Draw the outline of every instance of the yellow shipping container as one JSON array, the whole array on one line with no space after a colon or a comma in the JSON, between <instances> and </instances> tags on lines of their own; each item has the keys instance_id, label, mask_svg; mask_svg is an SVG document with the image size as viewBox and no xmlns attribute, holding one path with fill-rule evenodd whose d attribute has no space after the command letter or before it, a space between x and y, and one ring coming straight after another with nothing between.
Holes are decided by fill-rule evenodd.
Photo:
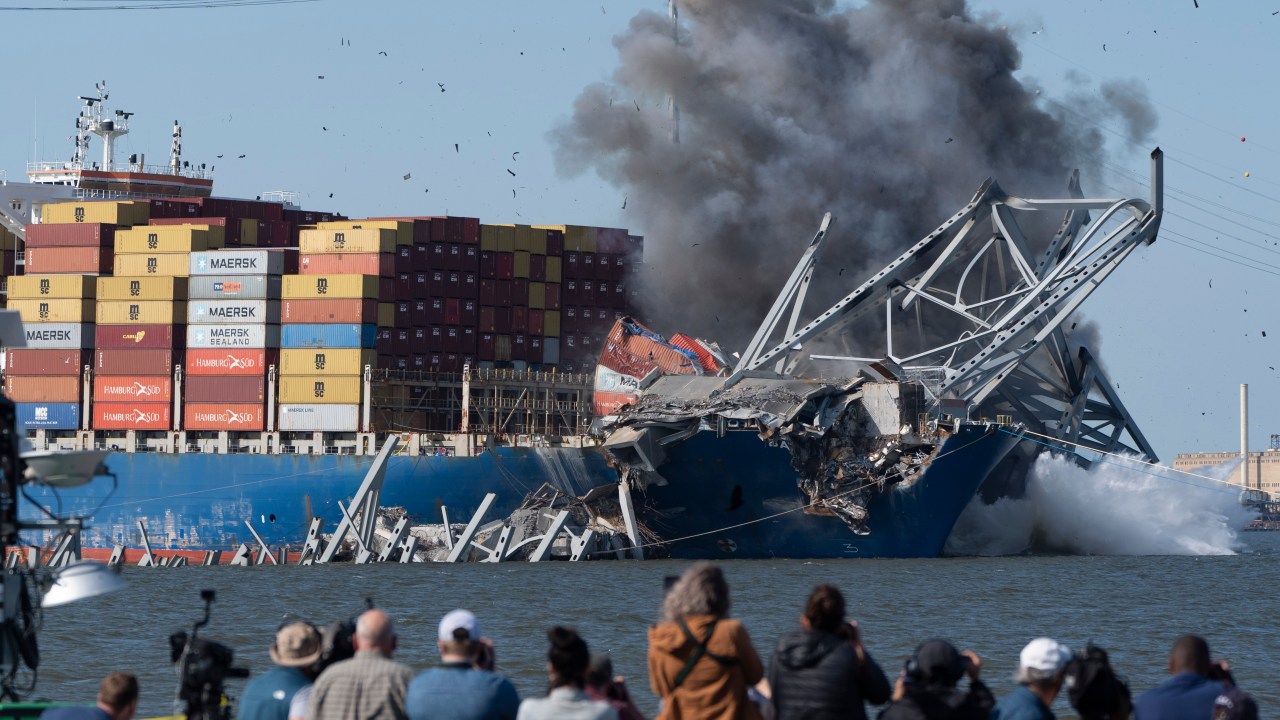
<instances>
[{"instance_id":1,"label":"yellow shipping container","mask_svg":"<svg viewBox=\"0 0 1280 720\"><path fill-rule=\"evenodd\" d=\"M515 227L510 225L499 225L497 233L497 251L502 252L513 252L515 249Z\"/></svg>"},{"instance_id":2,"label":"yellow shipping container","mask_svg":"<svg viewBox=\"0 0 1280 720\"><path fill-rule=\"evenodd\" d=\"M558 256L548 256L546 259L545 271L546 281L555 283L562 282L562 257Z\"/></svg>"},{"instance_id":3,"label":"yellow shipping container","mask_svg":"<svg viewBox=\"0 0 1280 720\"><path fill-rule=\"evenodd\" d=\"M125 226L144 224L149 220L149 203L129 201L101 201L97 202L67 202L45 205L42 214L42 221L48 223L98 223Z\"/></svg>"},{"instance_id":4,"label":"yellow shipping container","mask_svg":"<svg viewBox=\"0 0 1280 720\"><path fill-rule=\"evenodd\" d=\"M376 229L388 229L397 231L397 245L410 245L414 244L413 235L414 223L410 221L384 220L347 220L316 223L315 228L323 230Z\"/></svg>"},{"instance_id":5,"label":"yellow shipping container","mask_svg":"<svg viewBox=\"0 0 1280 720\"><path fill-rule=\"evenodd\" d=\"M528 251L535 255L545 255L547 252L547 230L538 228L529 228L528 232L529 236Z\"/></svg>"},{"instance_id":6,"label":"yellow shipping container","mask_svg":"<svg viewBox=\"0 0 1280 720\"><path fill-rule=\"evenodd\" d=\"M530 253L526 251L518 251L514 252L514 278L530 278Z\"/></svg>"},{"instance_id":7,"label":"yellow shipping container","mask_svg":"<svg viewBox=\"0 0 1280 720\"><path fill-rule=\"evenodd\" d=\"M259 227L259 221L255 219L250 219L246 218L240 220L241 227L240 242L242 246L257 246L259 243L258 231Z\"/></svg>"},{"instance_id":8,"label":"yellow shipping container","mask_svg":"<svg viewBox=\"0 0 1280 720\"><path fill-rule=\"evenodd\" d=\"M213 248L210 242L210 226L180 225L170 226L141 226L128 230L118 231L115 236L115 251L116 255L127 254L168 253L203 251ZM217 234L222 235L224 230L218 226Z\"/></svg>"},{"instance_id":9,"label":"yellow shipping container","mask_svg":"<svg viewBox=\"0 0 1280 720\"><path fill-rule=\"evenodd\" d=\"M544 313L544 336L551 337L559 337L561 333L561 313L557 310L546 310Z\"/></svg>"},{"instance_id":10,"label":"yellow shipping container","mask_svg":"<svg viewBox=\"0 0 1280 720\"><path fill-rule=\"evenodd\" d=\"M182 301L98 301L96 308L96 322L101 325L152 324L159 325L185 324L187 315L186 302Z\"/></svg>"},{"instance_id":11,"label":"yellow shipping container","mask_svg":"<svg viewBox=\"0 0 1280 720\"><path fill-rule=\"evenodd\" d=\"M539 282L530 282L528 294L528 307L532 309L543 309L545 306L545 283Z\"/></svg>"},{"instance_id":12,"label":"yellow shipping container","mask_svg":"<svg viewBox=\"0 0 1280 720\"><path fill-rule=\"evenodd\" d=\"M138 277L119 276L97 278L97 296L100 301L144 301L187 300L188 278L176 277L166 277L153 275Z\"/></svg>"},{"instance_id":13,"label":"yellow shipping container","mask_svg":"<svg viewBox=\"0 0 1280 720\"><path fill-rule=\"evenodd\" d=\"M370 349L318 348L320 349L284 349L280 351L280 376L306 375L330 377L335 376L362 376L365 365L376 366L376 350ZM312 402L308 400L300 402Z\"/></svg>"},{"instance_id":14,"label":"yellow shipping container","mask_svg":"<svg viewBox=\"0 0 1280 720\"><path fill-rule=\"evenodd\" d=\"M514 226L514 251L519 252L528 252L530 249L530 242L531 238L530 233L531 228L526 225L520 225L518 224Z\"/></svg>"},{"instance_id":15,"label":"yellow shipping container","mask_svg":"<svg viewBox=\"0 0 1280 720\"><path fill-rule=\"evenodd\" d=\"M377 311L377 319L379 327L394 327L395 323L395 303L379 303Z\"/></svg>"},{"instance_id":16,"label":"yellow shipping container","mask_svg":"<svg viewBox=\"0 0 1280 720\"><path fill-rule=\"evenodd\" d=\"M359 404L361 397L362 375L356 375L333 377L315 374L302 376L281 375L279 390L279 403L286 404Z\"/></svg>"},{"instance_id":17,"label":"yellow shipping container","mask_svg":"<svg viewBox=\"0 0 1280 720\"><path fill-rule=\"evenodd\" d=\"M480 239L481 251L488 252L494 252L498 251L499 226L482 224L480 227Z\"/></svg>"},{"instance_id":18,"label":"yellow shipping container","mask_svg":"<svg viewBox=\"0 0 1280 720\"><path fill-rule=\"evenodd\" d=\"M593 227L570 225L538 225L537 228L560 230L564 235L564 251L569 252L597 252L597 228Z\"/></svg>"},{"instance_id":19,"label":"yellow shipping container","mask_svg":"<svg viewBox=\"0 0 1280 720\"><path fill-rule=\"evenodd\" d=\"M114 276L150 276L189 277L189 253L165 253L163 254L131 254L117 255L114 259Z\"/></svg>"},{"instance_id":20,"label":"yellow shipping container","mask_svg":"<svg viewBox=\"0 0 1280 720\"><path fill-rule=\"evenodd\" d=\"M6 309L18 311L23 322L80 323L93 322L95 300L89 299L9 299Z\"/></svg>"},{"instance_id":21,"label":"yellow shipping container","mask_svg":"<svg viewBox=\"0 0 1280 720\"><path fill-rule=\"evenodd\" d=\"M16 250L16 236L3 227L0 227L0 251L5 250ZM9 268L5 268L4 271L7 272Z\"/></svg>"},{"instance_id":22,"label":"yellow shipping container","mask_svg":"<svg viewBox=\"0 0 1280 720\"><path fill-rule=\"evenodd\" d=\"M300 253L372 253L395 252L398 242L396 229L365 228L363 229L306 229L300 231Z\"/></svg>"},{"instance_id":23,"label":"yellow shipping container","mask_svg":"<svg viewBox=\"0 0 1280 720\"><path fill-rule=\"evenodd\" d=\"M86 299L95 297L96 285L96 276L62 275L27 275L8 277L8 298L13 299Z\"/></svg>"},{"instance_id":24,"label":"yellow shipping container","mask_svg":"<svg viewBox=\"0 0 1280 720\"><path fill-rule=\"evenodd\" d=\"M347 275L287 275L283 277L282 294L283 299L356 299L377 298L379 278L375 276L345 274Z\"/></svg>"}]
</instances>

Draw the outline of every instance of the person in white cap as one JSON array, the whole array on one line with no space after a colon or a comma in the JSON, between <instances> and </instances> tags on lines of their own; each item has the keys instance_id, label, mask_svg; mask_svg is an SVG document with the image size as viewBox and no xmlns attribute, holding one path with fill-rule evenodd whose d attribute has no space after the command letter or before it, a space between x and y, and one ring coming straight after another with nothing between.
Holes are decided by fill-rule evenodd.
<instances>
[{"instance_id":1,"label":"person in white cap","mask_svg":"<svg viewBox=\"0 0 1280 720\"><path fill-rule=\"evenodd\" d=\"M442 663L416 676L409 685L406 695L406 708L409 720L516 720L520 700L514 686L505 678L493 671L491 644L482 635L478 620L470 611L459 609L449 613L441 620L438 630L438 645Z\"/></svg>"},{"instance_id":2,"label":"person in white cap","mask_svg":"<svg viewBox=\"0 0 1280 720\"><path fill-rule=\"evenodd\" d=\"M1067 646L1049 638L1042 637L1032 641L1021 651L1016 679L1019 687L1000 700L990 716L991 720L1051 720L1055 717L1050 708L1062 687L1066 668L1073 655Z\"/></svg>"}]
</instances>

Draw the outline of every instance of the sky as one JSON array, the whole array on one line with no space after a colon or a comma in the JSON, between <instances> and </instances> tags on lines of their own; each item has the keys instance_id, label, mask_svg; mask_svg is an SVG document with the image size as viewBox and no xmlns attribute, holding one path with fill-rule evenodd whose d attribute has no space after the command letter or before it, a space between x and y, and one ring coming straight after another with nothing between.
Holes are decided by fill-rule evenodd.
<instances>
[{"instance_id":1,"label":"sky","mask_svg":"<svg viewBox=\"0 0 1280 720\"><path fill-rule=\"evenodd\" d=\"M0 47L0 93L5 111L0 140L0 172L20 181L27 161L67 159L79 100L105 78L115 107L136 113L117 157L146 152L148 164L166 161L172 121L183 123L185 160L214 166L215 194L249 198L274 189L299 192L305 207L360 216L443 213L481 217L485 222L566 223L624 227L643 235L647 219L623 208L627 192L589 171L572 175L558 171L551 132L568 121L574 100L588 84L609 80L619 63L613 40L640 10L665 12L664 0L500 0L458 3L326 0L281 4L153 10L47 11L13 10L23 6L114 6L102 0L0 0L0 19L9 31ZM1081 180L1087 196L1147 195L1148 155L1154 143L1165 149L1166 212L1159 240L1133 254L1086 302L1081 313L1100 327L1099 355L1125 403L1165 464L1179 453L1239 449L1239 384L1251 387L1250 449L1264 450L1280 427L1280 205L1280 107L1265 80L1280 64L1280 4L1223 0L1081 0L1072 3L970 0L971 10L1009 28L1023 55L1017 78L1042 88L1043 103L1066 105L1077 121L1103 131L1107 173ZM1066 101L1113 79L1139 81L1159 116L1151 143L1131 143L1121 130ZM626 98L644 112L665 112L665 97ZM999 178L1015 194L1018 178ZM838 223L829 242L840 242Z\"/></svg>"}]
</instances>

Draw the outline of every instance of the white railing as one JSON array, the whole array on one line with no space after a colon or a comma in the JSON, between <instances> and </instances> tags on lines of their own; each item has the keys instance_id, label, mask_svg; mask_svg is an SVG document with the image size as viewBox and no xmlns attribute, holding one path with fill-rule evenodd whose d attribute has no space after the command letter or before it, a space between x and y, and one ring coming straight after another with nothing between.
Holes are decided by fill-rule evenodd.
<instances>
[{"instance_id":1,"label":"white railing","mask_svg":"<svg viewBox=\"0 0 1280 720\"><path fill-rule=\"evenodd\" d=\"M136 163L113 164L109 167L103 167L98 163L85 162L77 163L68 161L62 162L34 161L27 163L27 172L76 172L84 170L110 172L129 172L165 175L177 175L183 177L198 179L212 179L212 172L208 170L203 170L198 167L185 167L175 174L169 165L144 165Z\"/></svg>"},{"instance_id":2,"label":"white railing","mask_svg":"<svg viewBox=\"0 0 1280 720\"><path fill-rule=\"evenodd\" d=\"M284 204L287 207L296 208L300 207L300 203L301 193L292 191L266 191L261 194L261 199L266 202L276 202Z\"/></svg>"}]
</instances>

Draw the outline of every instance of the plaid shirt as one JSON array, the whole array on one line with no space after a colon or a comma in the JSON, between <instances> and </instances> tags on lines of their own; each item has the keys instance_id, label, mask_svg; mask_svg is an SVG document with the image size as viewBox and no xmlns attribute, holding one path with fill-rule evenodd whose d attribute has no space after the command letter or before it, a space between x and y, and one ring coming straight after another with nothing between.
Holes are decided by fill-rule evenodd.
<instances>
[{"instance_id":1,"label":"plaid shirt","mask_svg":"<svg viewBox=\"0 0 1280 720\"><path fill-rule=\"evenodd\" d=\"M361 650L353 658L336 663L325 670L316 680L307 712L307 720L406 720L405 691L414 674L409 666L391 660L375 650Z\"/></svg>"}]
</instances>

